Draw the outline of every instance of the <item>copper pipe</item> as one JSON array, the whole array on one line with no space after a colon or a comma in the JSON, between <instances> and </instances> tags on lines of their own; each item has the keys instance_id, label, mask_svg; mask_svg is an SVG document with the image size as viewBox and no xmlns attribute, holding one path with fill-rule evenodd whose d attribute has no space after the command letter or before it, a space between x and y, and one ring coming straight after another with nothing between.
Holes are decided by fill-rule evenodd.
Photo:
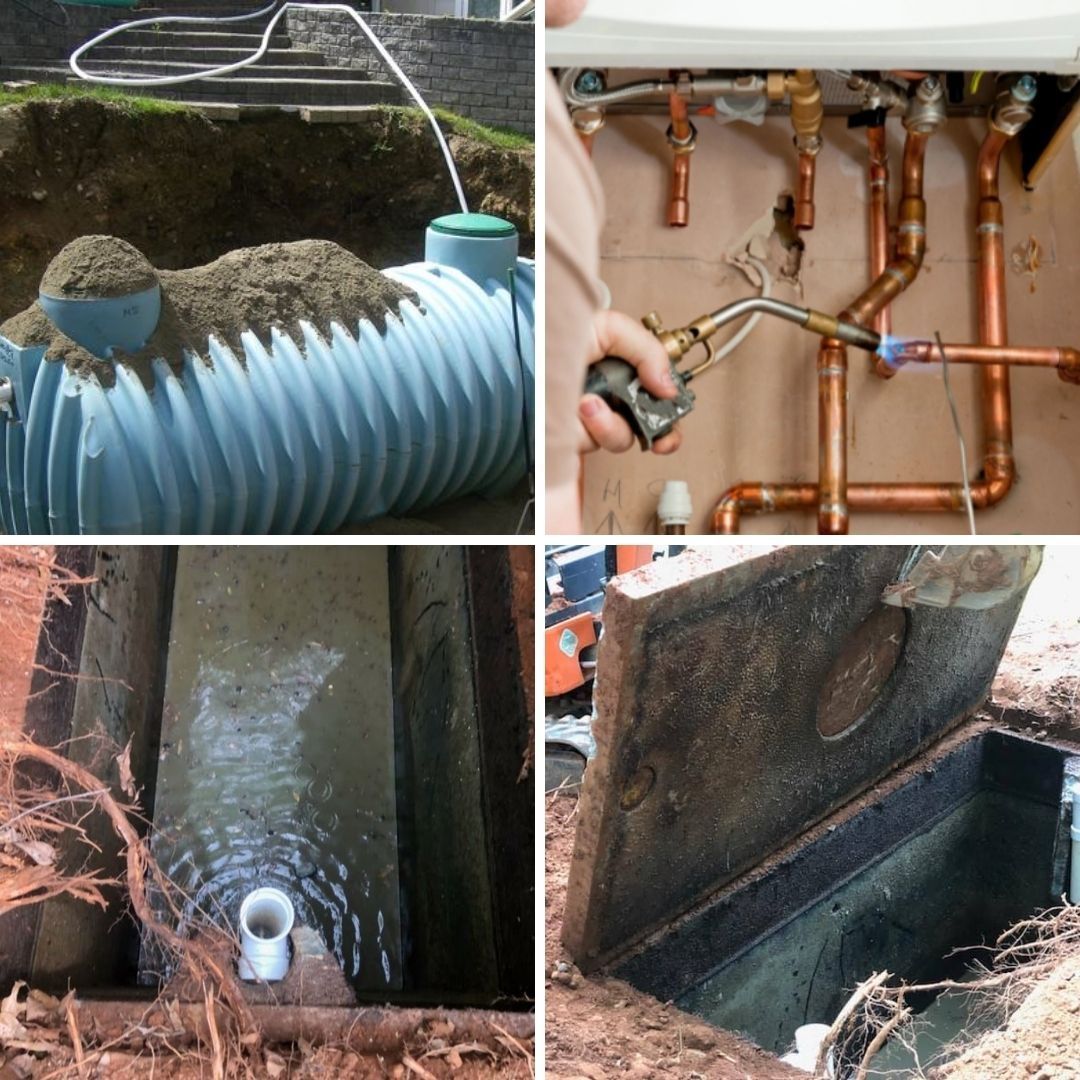
<instances>
[{"instance_id":1,"label":"copper pipe","mask_svg":"<svg viewBox=\"0 0 1080 1080\"><path fill-rule=\"evenodd\" d=\"M791 106L790 112L798 155L798 182L793 225L801 232L813 229L815 217L814 193L817 155L822 145L821 133L824 117L824 109L822 92L815 71L808 69L799 69L783 78L783 90L790 94ZM779 86L779 78L773 74L771 90L767 84L767 91L773 99Z\"/></svg>"},{"instance_id":2,"label":"copper pipe","mask_svg":"<svg viewBox=\"0 0 1080 1080\"><path fill-rule=\"evenodd\" d=\"M961 512L964 507L963 485L959 483L902 483L855 483L847 486L847 503L850 510L862 512ZM713 510L712 533L724 535L738 535L742 513L754 512L806 511L819 505L819 487L815 484L777 484L745 483L733 487L723 494ZM972 485L973 503L978 510L996 501L986 486Z\"/></svg>"},{"instance_id":3,"label":"copper pipe","mask_svg":"<svg viewBox=\"0 0 1080 1080\"><path fill-rule=\"evenodd\" d=\"M1011 410L1008 365L988 362L990 348L1003 357L1015 357L1021 365L1058 354L1055 363L1063 377L1080 382L1080 353L1073 349L1008 348L1006 342L1004 247L997 177L1001 153L1008 139L992 127L980 150L978 162L978 231L980 243L979 298L980 345L945 346L947 358L954 349L958 360L983 364L983 409L985 445L983 478L969 486L973 505L977 510L991 507L1008 495L1015 473L1011 442ZM963 511L965 497L962 483L866 483L847 486L847 506L854 511L904 512ZM738 532L742 512L806 509L819 505L819 527L821 495L817 485L781 485L741 484L722 495L714 510L712 531L729 535ZM905 200L917 182L921 184L921 168L905 154Z\"/></svg>"},{"instance_id":4,"label":"copper pipe","mask_svg":"<svg viewBox=\"0 0 1080 1080\"><path fill-rule=\"evenodd\" d=\"M868 179L870 191L870 265L872 281L884 274L889 257L889 179L888 158L884 124L866 128L869 156ZM885 338L891 334L891 313L887 304L882 307L873 320L873 329Z\"/></svg>"},{"instance_id":5,"label":"copper pipe","mask_svg":"<svg viewBox=\"0 0 1080 1080\"><path fill-rule=\"evenodd\" d=\"M817 361L819 412L819 450L818 531L822 534L847 534L848 528L847 485L846 407L847 385L847 352L843 343L833 338L823 338L819 349Z\"/></svg>"},{"instance_id":6,"label":"copper pipe","mask_svg":"<svg viewBox=\"0 0 1080 1080\"><path fill-rule=\"evenodd\" d=\"M1080 382L1080 351L1069 347L1052 347L968 344L944 344L947 362L952 363L1030 367L1053 367L1058 369L1060 377L1065 381ZM890 360L896 367L907 363L937 363L941 361L941 355L936 342L919 341L905 344Z\"/></svg>"},{"instance_id":7,"label":"copper pipe","mask_svg":"<svg viewBox=\"0 0 1080 1080\"><path fill-rule=\"evenodd\" d=\"M767 485L759 483L745 483L734 486L722 495L713 511L712 530L714 534L731 535L738 534L741 514L747 511L780 512L798 510L808 510L818 505L818 488L816 484L793 484Z\"/></svg>"},{"instance_id":8,"label":"copper pipe","mask_svg":"<svg viewBox=\"0 0 1080 1080\"><path fill-rule=\"evenodd\" d=\"M998 192L998 178L1001 156L1010 136L992 125L980 148L977 167L979 198L977 221L979 248L979 340L984 345L1002 346L1007 343L1005 260L1002 208ZM1011 399L1009 368L1002 363L981 368L983 398L984 478L979 484L997 502L1007 494L1013 483L1015 472L1012 443Z\"/></svg>"},{"instance_id":9,"label":"copper pipe","mask_svg":"<svg viewBox=\"0 0 1080 1080\"><path fill-rule=\"evenodd\" d=\"M695 147L695 132L689 120L687 102L675 91L669 93L669 105L671 124L668 130L668 139L673 151L672 173L668 212L668 226L673 227L687 227L689 216L689 195L690 157Z\"/></svg>"},{"instance_id":10,"label":"copper pipe","mask_svg":"<svg viewBox=\"0 0 1080 1080\"><path fill-rule=\"evenodd\" d=\"M913 283L921 268L926 247L926 206L923 194L923 169L928 135L909 130L905 142L902 178L902 197L900 201L896 256L887 262L885 268L842 315L845 320L867 325L898 296ZM882 356L875 363L875 370L882 378L891 378L895 371Z\"/></svg>"},{"instance_id":11,"label":"copper pipe","mask_svg":"<svg viewBox=\"0 0 1080 1080\"><path fill-rule=\"evenodd\" d=\"M813 229L815 217L815 198L816 154L801 151L798 156L798 183L794 216L794 225L797 230L806 231Z\"/></svg>"}]
</instances>

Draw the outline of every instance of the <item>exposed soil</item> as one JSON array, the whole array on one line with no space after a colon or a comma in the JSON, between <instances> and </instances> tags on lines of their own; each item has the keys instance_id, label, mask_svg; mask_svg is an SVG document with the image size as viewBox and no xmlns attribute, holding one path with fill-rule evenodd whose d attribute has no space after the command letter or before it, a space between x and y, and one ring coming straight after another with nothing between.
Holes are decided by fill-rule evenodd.
<instances>
[{"instance_id":1,"label":"exposed soil","mask_svg":"<svg viewBox=\"0 0 1080 1080\"><path fill-rule=\"evenodd\" d=\"M729 1032L721 1031L612 977L583 977L559 945L569 868L572 855L577 803L575 796L549 797L546 813L545 928L546 1076L603 1080L609 1077L656 1078L717 1078L721 1080L793 1080L807 1075L780 1063L776 1058Z\"/></svg>"},{"instance_id":2,"label":"exposed soil","mask_svg":"<svg viewBox=\"0 0 1080 1080\"><path fill-rule=\"evenodd\" d=\"M940 1071L941 1080L1009 1080L1014 1077L1029 1080L1074 1080L1080 1076L1080 957L1073 957L1063 963L1048 977L1033 989L1002 1029L989 1033Z\"/></svg>"},{"instance_id":3,"label":"exposed soil","mask_svg":"<svg viewBox=\"0 0 1080 1080\"><path fill-rule=\"evenodd\" d=\"M229 346L243 363L242 333L250 329L268 346L271 327L277 327L302 342L301 318L311 323L329 340L332 320L352 325L365 318L382 331L389 311L396 314L402 300L416 296L335 243L321 239L279 243L232 251L207 265L179 271L162 271L158 276L135 248L111 236L86 236L68 245L54 258L45 276L51 287L68 295L94 295L98 280L121 294L134 290L121 285L126 275L160 277L162 304L158 326L144 348L134 355L118 354L117 359L134 367L146 381L151 381L150 364L158 356L179 367L186 348L209 360L206 341L212 335ZM0 334L20 345L47 344L46 359L65 362L72 370L95 375L107 386L115 380L112 362L98 358L59 332L36 303L0 326ZM111 263L119 255L119 266Z\"/></svg>"},{"instance_id":4,"label":"exposed soil","mask_svg":"<svg viewBox=\"0 0 1080 1080\"><path fill-rule=\"evenodd\" d=\"M1007 711L1006 720L1014 726L1080 739L1080 602L1080 560L1075 549L1049 545L1045 550L1043 566L1033 581L994 682L992 696L995 703Z\"/></svg>"},{"instance_id":5,"label":"exposed soil","mask_svg":"<svg viewBox=\"0 0 1080 1080\"><path fill-rule=\"evenodd\" d=\"M63 248L50 262L42 278L41 288L48 296L75 299L122 296L149 289L157 282L157 276L152 266L138 250L124 240L115 237L88 235L77 238Z\"/></svg>"},{"instance_id":6,"label":"exposed soil","mask_svg":"<svg viewBox=\"0 0 1080 1080\"><path fill-rule=\"evenodd\" d=\"M129 242L161 270L203 265L234 249L308 238L334 240L372 266L385 267L422 257L425 227L433 217L459 209L442 158L425 121L399 109L375 109L355 123L308 124L295 115L277 111L230 122L212 122L196 112L140 115L96 100L33 101L0 109L0 320L31 305L46 265L65 244L86 233L108 234ZM502 215L519 227L524 255L533 250L533 152L505 149L455 133L448 138L472 209Z\"/></svg>"},{"instance_id":7,"label":"exposed soil","mask_svg":"<svg viewBox=\"0 0 1080 1080\"><path fill-rule=\"evenodd\" d=\"M0 727L21 727L29 691L46 595L49 583L48 565L53 559L52 547L1 547L0 552Z\"/></svg>"}]
</instances>

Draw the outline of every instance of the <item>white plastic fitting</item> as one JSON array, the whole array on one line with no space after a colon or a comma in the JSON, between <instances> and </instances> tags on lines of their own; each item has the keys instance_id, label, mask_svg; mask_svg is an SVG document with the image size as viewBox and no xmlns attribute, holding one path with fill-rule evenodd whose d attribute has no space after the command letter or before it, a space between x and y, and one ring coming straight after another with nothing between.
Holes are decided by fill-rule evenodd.
<instances>
[{"instance_id":1,"label":"white plastic fitting","mask_svg":"<svg viewBox=\"0 0 1080 1080\"><path fill-rule=\"evenodd\" d=\"M800 1026L795 1031L795 1050L783 1056L781 1061L807 1073L814 1073L822 1042L830 1030L829 1025L814 1023ZM835 1076L831 1051L825 1064L828 1077Z\"/></svg>"},{"instance_id":2,"label":"white plastic fitting","mask_svg":"<svg viewBox=\"0 0 1080 1080\"><path fill-rule=\"evenodd\" d=\"M681 526L685 528L689 523L692 515L692 504L688 484L684 481L669 480L665 482L657 507L657 517L661 529L671 526Z\"/></svg>"},{"instance_id":3,"label":"white plastic fitting","mask_svg":"<svg viewBox=\"0 0 1080 1080\"><path fill-rule=\"evenodd\" d=\"M247 981L281 981L289 970L289 937L295 918L293 904L285 893L275 888L264 887L252 891L242 902L240 912L241 955L238 967L240 979Z\"/></svg>"}]
</instances>

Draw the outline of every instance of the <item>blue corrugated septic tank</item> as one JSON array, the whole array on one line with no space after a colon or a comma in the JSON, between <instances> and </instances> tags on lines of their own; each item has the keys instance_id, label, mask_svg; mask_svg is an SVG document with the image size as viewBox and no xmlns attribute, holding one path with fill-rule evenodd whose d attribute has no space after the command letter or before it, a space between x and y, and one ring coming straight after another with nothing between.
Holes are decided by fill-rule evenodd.
<instances>
[{"instance_id":1,"label":"blue corrugated septic tank","mask_svg":"<svg viewBox=\"0 0 1080 1080\"><path fill-rule=\"evenodd\" d=\"M213 337L207 343L209 363L187 350L177 370L175 357L154 359L149 387L127 366L117 363L112 387L44 358L45 346L21 348L0 336L0 378L9 379L8 394L0 397L0 520L7 533L324 533L382 515L413 513L464 494L504 494L522 479L531 456L534 372L534 264L517 256L517 232L509 223L485 215L457 214L435 220L428 229L425 261L384 272L415 292L419 303L404 301L381 333L368 320L334 323L329 341L304 322L302 341L274 329L266 343L249 330L242 335L243 361ZM124 334L124 315L144 318L145 308L113 301L115 334ZM100 348L101 313L84 335ZM87 346L62 315L51 315L68 335Z\"/></svg>"}]
</instances>

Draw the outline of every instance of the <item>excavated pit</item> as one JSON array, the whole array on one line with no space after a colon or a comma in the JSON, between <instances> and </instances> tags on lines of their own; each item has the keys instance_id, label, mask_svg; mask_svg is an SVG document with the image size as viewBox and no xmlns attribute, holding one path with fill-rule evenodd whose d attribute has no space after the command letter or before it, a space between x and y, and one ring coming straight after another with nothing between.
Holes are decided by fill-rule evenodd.
<instances>
[{"instance_id":1,"label":"excavated pit","mask_svg":"<svg viewBox=\"0 0 1080 1080\"><path fill-rule=\"evenodd\" d=\"M798 1026L832 1023L857 986L878 971L912 984L962 977L971 963L989 963L997 935L1020 920L1059 903L1066 886L1071 806L1063 805L1063 776L1076 770L1069 746L1009 731L981 711L1031 578L1004 568L1028 548L934 549L850 546L782 549L729 567L702 549L644 567L608 584L593 701L597 752L584 777L564 914L562 943L583 972L610 975L779 1055L790 1050ZM931 1039L948 1040L976 1019L953 999L924 995L910 999ZM916 1075L901 1053L890 1066L899 1075ZM948 580L951 600L943 605L936 589ZM900 589L911 606L892 606ZM943 581L923 580L927 567Z\"/></svg>"},{"instance_id":2,"label":"excavated pit","mask_svg":"<svg viewBox=\"0 0 1080 1080\"><path fill-rule=\"evenodd\" d=\"M406 109L381 108L354 112L347 123L307 123L298 113L256 112L234 121L213 122L194 110L154 113L91 99L25 102L0 108L0 322L25 309L35 300L40 279L50 261L66 244L85 234L109 234L129 242L158 269L173 270L206 264L235 249L301 240L332 240L374 267L398 265L422 258L425 228L432 218L459 209L443 160L425 120ZM451 133L448 138L472 209L508 218L519 230L523 256L533 251L533 149L506 148L475 134Z\"/></svg>"},{"instance_id":3,"label":"excavated pit","mask_svg":"<svg viewBox=\"0 0 1080 1080\"><path fill-rule=\"evenodd\" d=\"M864 798L835 815L716 898L705 911L692 915L662 947L647 948L613 971L636 986L726 1029L742 1032L759 1045L778 1054L790 1049L795 1028L805 1023L831 1023L856 986L875 972L886 970L913 984L959 978L974 964L991 960L989 947L1007 926L1061 900L1069 832L1059 804L1066 751L978 724L978 731L961 732ZM718 958L714 968L702 978L686 978L703 963L687 959L692 955ZM933 1000L925 994L910 1001L920 1012ZM958 1010L961 1027L968 1024L967 1010Z\"/></svg>"},{"instance_id":4,"label":"excavated pit","mask_svg":"<svg viewBox=\"0 0 1080 1080\"><path fill-rule=\"evenodd\" d=\"M98 580L71 607L52 606L43 636L70 644L79 680L62 680L30 704L26 727L40 742L74 738L70 753L108 782L117 780L113 746L131 743L130 762L149 822L153 855L188 896L184 913L223 912L235 926L240 901L252 888L270 884L288 893L304 933L292 935L293 969L305 977L249 992L254 1003L336 1008L360 1002L476 1008L528 1006L533 994L532 784L518 779L530 736L517 624L523 616L514 583L521 561L510 549L344 547L326 548L143 548L60 549ZM0 924L0 982L23 977L42 989L78 988L80 995L119 1001L151 997L173 974L130 916L118 891L105 912L63 896ZM115 841L89 821L106 873L120 869ZM202 988L173 983L169 993L201 1002ZM491 671L474 663L480 652L496 661Z\"/></svg>"}]
</instances>

